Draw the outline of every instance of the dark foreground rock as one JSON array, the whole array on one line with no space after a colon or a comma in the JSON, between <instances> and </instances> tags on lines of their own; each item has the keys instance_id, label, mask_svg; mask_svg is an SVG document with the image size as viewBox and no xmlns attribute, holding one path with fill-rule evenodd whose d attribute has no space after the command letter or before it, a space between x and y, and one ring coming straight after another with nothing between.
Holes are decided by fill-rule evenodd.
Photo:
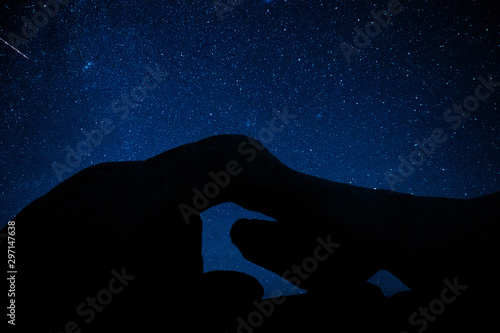
<instances>
[{"instance_id":1,"label":"dark foreground rock","mask_svg":"<svg viewBox=\"0 0 500 333\"><path fill-rule=\"evenodd\" d=\"M49 332L134 332L160 329L175 332L314 332L328 328L332 332L418 332L453 332L457 329L489 327L498 313L499 249L499 193L471 200L418 197L386 191L365 189L316 178L288 169L251 137L225 135L214 137L174 149L144 161L100 164L78 173L26 207L14 219L16 226L16 329ZM286 278L311 293L262 301L262 288L255 279L237 272L219 272L204 274L201 247L202 222L198 214L217 204L230 201L273 217L277 222L240 220L231 229L231 237L246 258ZM412 292L387 298L365 281L380 269L387 269L411 288ZM7 272L6 260L2 260L2 271Z\"/></svg>"}]
</instances>

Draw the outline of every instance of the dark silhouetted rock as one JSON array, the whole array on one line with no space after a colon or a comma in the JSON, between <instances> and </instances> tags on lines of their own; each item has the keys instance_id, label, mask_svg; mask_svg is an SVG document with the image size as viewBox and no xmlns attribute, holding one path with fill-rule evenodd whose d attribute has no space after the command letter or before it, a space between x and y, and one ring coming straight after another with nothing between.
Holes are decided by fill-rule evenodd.
<instances>
[{"instance_id":1,"label":"dark silhouetted rock","mask_svg":"<svg viewBox=\"0 0 500 333\"><path fill-rule=\"evenodd\" d=\"M428 328L428 332L450 332L455 328L473 328L479 325L488 325L497 314L498 306L490 303L500 295L496 286L499 276L499 239L498 208L500 193L469 200L421 197L380 190L371 190L333 182L299 173L285 166L254 140L244 136L222 135L173 149L145 161L100 164L78 173L26 207L16 217L16 328L59 333L72 321L84 332L171 330L178 332L194 332L204 329L203 319L216 331L230 323L237 329L237 317L231 320L237 311L244 316L245 303L252 309L251 298L260 296L259 286L254 280L235 273L213 273L204 277L201 250L201 212L217 204L230 201L274 218L277 222L241 220L234 225L230 236L246 258L281 275L295 265L308 264L308 277L300 280L301 286L311 291L308 295L290 297L258 329L276 331L312 332L307 327L319 327L316 323L331 322L331 327L346 333L373 327L373 331L412 331L415 327L397 327L400 322L407 323L413 305L428 306L443 296L444 279L468 286ZM413 290L410 295L387 298L366 286L366 279L381 269L387 269ZM309 258L315 258L318 237L331 244L338 244L326 259L315 265ZM7 271L4 259L1 269Z\"/></svg>"},{"instance_id":2,"label":"dark silhouetted rock","mask_svg":"<svg viewBox=\"0 0 500 333\"><path fill-rule=\"evenodd\" d=\"M247 311L250 308L253 301L262 299L264 293L264 289L256 279L243 273L230 271L214 271L203 274L201 286L200 305L203 310L199 319L202 324L201 331L218 332L223 332L231 329L235 319L243 312Z\"/></svg>"}]
</instances>

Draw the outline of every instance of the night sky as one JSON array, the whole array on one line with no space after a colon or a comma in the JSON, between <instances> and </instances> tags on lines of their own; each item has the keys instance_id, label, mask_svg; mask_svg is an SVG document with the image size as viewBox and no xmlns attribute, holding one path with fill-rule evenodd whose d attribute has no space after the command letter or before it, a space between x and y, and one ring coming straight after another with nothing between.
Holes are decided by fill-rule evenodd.
<instances>
[{"instance_id":1,"label":"night sky","mask_svg":"<svg viewBox=\"0 0 500 333\"><path fill-rule=\"evenodd\" d=\"M260 139L283 163L299 171L333 181L424 196L471 198L500 191L500 89L491 82L500 82L500 26L494 1L444 1L405 0L391 6L387 1L346 1L252 0L234 1L234 7L215 6L213 1L196 0L174 1L123 1L61 0L57 14L37 15L39 28L22 30L25 22L42 9L35 0L11 0L0 3L0 38L15 45L21 54L0 41L0 198L2 227L29 203L80 170L102 162L142 160L178 146L218 134L245 134ZM286 287L277 276L245 261L229 240L229 227L239 218L257 216L232 204L223 204L203 213L205 270L225 269L242 271L257 277L268 291ZM267 129L276 108L297 116L271 138ZM377 280L389 295L402 287L383 276ZM391 21L380 15L382 28L371 13L389 9L393 11ZM87 152L77 160L66 161L69 150ZM411 157L416 164L413 171L397 168ZM149 90L140 89L149 72L156 72L156 79L148 80ZM107 133L92 136L93 145L84 142L98 128ZM491 75L490 85L479 89L480 100L475 89ZM410 154L418 148L416 139L429 154ZM443 142L429 144L433 132ZM459 109L465 98L468 104Z\"/></svg>"}]
</instances>

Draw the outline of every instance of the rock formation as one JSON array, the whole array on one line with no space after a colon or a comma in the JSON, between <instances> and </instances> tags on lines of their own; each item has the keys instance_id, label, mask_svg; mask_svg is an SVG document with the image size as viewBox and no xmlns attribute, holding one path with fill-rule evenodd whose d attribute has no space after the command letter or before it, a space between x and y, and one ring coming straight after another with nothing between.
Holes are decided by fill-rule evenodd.
<instances>
[{"instance_id":1,"label":"rock formation","mask_svg":"<svg viewBox=\"0 0 500 333\"><path fill-rule=\"evenodd\" d=\"M16 223L16 258L18 274L16 284L16 329L52 332L91 332L164 330L175 332L259 332L312 332L327 327L333 332L402 331L453 332L458 328L488 327L498 310L496 283L499 277L499 193L470 200L423 197L345 185L299 173L285 166L255 140L244 136L222 135L179 147L144 161L100 164L81 171L27 206L13 219ZM217 272L204 274L201 247L202 222L199 213L215 205L229 201L274 218L277 222L240 220L232 228L231 237L246 258L309 290L309 294L261 300L262 288L255 279L237 272ZM380 269L387 269L413 290L387 299L376 287L364 282ZM422 306L432 309L427 315L419 312ZM2 259L2 270L6 271L6 261Z\"/></svg>"}]
</instances>

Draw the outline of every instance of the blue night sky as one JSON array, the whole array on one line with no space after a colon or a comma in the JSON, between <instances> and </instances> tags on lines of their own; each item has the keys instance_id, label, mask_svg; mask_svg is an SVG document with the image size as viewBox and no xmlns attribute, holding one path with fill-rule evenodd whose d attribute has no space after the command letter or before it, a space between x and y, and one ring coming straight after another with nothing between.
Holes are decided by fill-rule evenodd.
<instances>
[{"instance_id":1,"label":"blue night sky","mask_svg":"<svg viewBox=\"0 0 500 333\"><path fill-rule=\"evenodd\" d=\"M62 180L91 165L111 161L142 160L178 146L218 134L244 134L267 139L266 147L285 164L299 171L334 181L370 188L387 189L423 196L471 198L500 191L500 114L498 110L500 86L480 89L483 98L473 113L454 129L456 122L443 120L443 113L476 92L480 76L500 81L499 53L500 47L498 12L493 5L496 1L401 1L401 12L393 15L391 21L347 59L341 48L341 42L354 45L356 31L375 19L369 12L387 10L388 2L353 1L244 0L225 13L217 12L211 0L157 1L126 0L113 2L73 0L64 5L38 29L37 34L16 46L28 59L0 42L0 207L0 227L4 225L30 202L46 193L60 182L53 166L56 161ZM232 204L224 204L203 213L205 270L226 269L246 272L259 278L267 290L285 286L278 277L244 260L229 239L229 228L238 218L257 216ZM36 0L14 0L0 3L0 38L9 41L9 33L22 36L23 16L30 20L40 8ZM433 153L407 177L390 187L386 179L387 173L397 174L400 156L406 159L417 147L414 140L427 140L440 127L448 140L436 144ZM63 169L69 149L76 150L86 134L104 124L109 132L95 145L80 144L79 148L91 153ZM282 132L269 139L261 130L268 127L275 108L297 115ZM168 74L150 82L152 88L140 102L126 101L152 69ZM389 294L399 289L398 285L383 276L378 279ZM449 117L461 118L450 110Z\"/></svg>"}]
</instances>

